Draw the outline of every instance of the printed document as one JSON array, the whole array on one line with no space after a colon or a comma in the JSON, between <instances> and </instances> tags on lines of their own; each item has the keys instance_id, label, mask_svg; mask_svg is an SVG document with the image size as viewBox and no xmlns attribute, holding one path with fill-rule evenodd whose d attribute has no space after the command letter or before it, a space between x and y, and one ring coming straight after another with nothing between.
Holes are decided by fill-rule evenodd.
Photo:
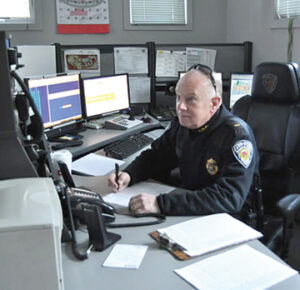
<instances>
[{"instance_id":1,"label":"printed document","mask_svg":"<svg viewBox=\"0 0 300 290\"><path fill-rule=\"evenodd\" d=\"M216 50L199 48L188 48L187 46L186 51L186 69L190 68L192 65L199 64L207 65L209 67L214 71L215 62L216 56Z\"/></svg>"},{"instance_id":2,"label":"printed document","mask_svg":"<svg viewBox=\"0 0 300 290\"><path fill-rule=\"evenodd\" d=\"M247 245L243 245L233 249L232 249L220 254L212 256L206 259L182 268L174 270L177 274L197 289L206 290L233 289L240 290L265 289L270 287L297 274L297 272L291 268L254 249Z\"/></svg>"},{"instance_id":3,"label":"printed document","mask_svg":"<svg viewBox=\"0 0 300 290\"><path fill-rule=\"evenodd\" d=\"M178 72L181 71L185 71L186 54L185 51L178 51L162 50L158 50L156 56L156 76L159 77L178 77Z\"/></svg>"},{"instance_id":4,"label":"printed document","mask_svg":"<svg viewBox=\"0 0 300 290\"><path fill-rule=\"evenodd\" d=\"M167 237L180 246L185 249L184 252L191 257L197 256L208 253L233 245L239 244L244 242L262 237L262 234L240 221L225 213L220 214L215 214L197 218L171 226L166 228L158 229L158 233Z\"/></svg>"}]
</instances>

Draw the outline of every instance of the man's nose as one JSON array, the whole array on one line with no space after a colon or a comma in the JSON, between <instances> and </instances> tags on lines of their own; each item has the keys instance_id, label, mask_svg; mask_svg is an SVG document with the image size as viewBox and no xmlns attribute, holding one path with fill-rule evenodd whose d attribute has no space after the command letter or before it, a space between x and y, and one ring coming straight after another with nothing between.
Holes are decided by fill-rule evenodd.
<instances>
[{"instance_id":1,"label":"man's nose","mask_svg":"<svg viewBox=\"0 0 300 290\"><path fill-rule=\"evenodd\" d=\"M181 101L177 101L177 108L180 110L186 110L187 108L185 104L185 102Z\"/></svg>"}]
</instances>

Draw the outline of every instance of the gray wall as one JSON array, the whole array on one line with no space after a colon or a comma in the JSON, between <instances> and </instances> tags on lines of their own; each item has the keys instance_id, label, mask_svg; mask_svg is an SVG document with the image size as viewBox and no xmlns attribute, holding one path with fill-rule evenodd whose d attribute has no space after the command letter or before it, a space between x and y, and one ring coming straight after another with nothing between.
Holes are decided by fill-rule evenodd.
<instances>
[{"instance_id":1,"label":"gray wall","mask_svg":"<svg viewBox=\"0 0 300 290\"><path fill-rule=\"evenodd\" d=\"M63 44L116 44L143 43L149 41L154 41L158 43L179 43L224 42L226 39L225 31L226 23L226 1L222 0L193 0L193 31L125 31L123 28L123 0L109 0L110 26L110 33L106 34L56 34L56 21L55 0L38 0L43 2L43 30L39 31L12 31L13 43L15 45L30 44L28 45L41 44L49 44L55 42ZM5 25L0 25L0 30L5 30Z\"/></svg>"},{"instance_id":2,"label":"gray wall","mask_svg":"<svg viewBox=\"0 0 300 290\"><path fill-rule=\"evenodd\" d=\"M227 21L226 42L240 42L248 40L253 42L253 67L262 62L267 61L272 61L287 62L287 54L288 34L287 25L280 28L274 28L273 11L273 0L227 0ZM294 28L293 61L300 62L300 28Z\"/></svg>"}]
</instances>

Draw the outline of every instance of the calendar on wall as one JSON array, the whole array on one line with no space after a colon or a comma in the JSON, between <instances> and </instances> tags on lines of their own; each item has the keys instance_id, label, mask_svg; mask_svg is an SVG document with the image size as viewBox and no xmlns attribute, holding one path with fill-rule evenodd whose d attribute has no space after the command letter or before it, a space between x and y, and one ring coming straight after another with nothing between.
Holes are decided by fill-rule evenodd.
<instances>
[{"instance_id":1,"label":"calendar on wall","mask_svg":"<svg viewBox=\"0 0 300 290\"><path fill-rule=\"evenodd\" d=\"M67 33L109 33L109 13L108 0L56 0L57 20L57 32L62 34Z\"/></svg>"}]
</instances>

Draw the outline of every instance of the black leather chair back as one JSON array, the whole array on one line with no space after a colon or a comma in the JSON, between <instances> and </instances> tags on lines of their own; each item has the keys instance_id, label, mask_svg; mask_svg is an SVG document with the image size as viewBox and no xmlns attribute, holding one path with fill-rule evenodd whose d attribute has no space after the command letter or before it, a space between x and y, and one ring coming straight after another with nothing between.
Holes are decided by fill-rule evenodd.
<instances>
[{"instance_id":1,"label":"black leather chair back","mask_svg":"<svg viewBox=\"0 0 300 290\"><path fill-rule=\"evenodd\" d=\"M300 91L299 86L300 72L299 65L295 63L262 63L255 68L251 96L244 96L236 102L233 108L233 113L247 122L253 130L260 155L260 170L263 193L264 207L266 212L274 210L276 202L285 195L291 192L293 181L293 172L292 167L297 166L296 162L300 144Z\"/></svg>"}]
</instances>

